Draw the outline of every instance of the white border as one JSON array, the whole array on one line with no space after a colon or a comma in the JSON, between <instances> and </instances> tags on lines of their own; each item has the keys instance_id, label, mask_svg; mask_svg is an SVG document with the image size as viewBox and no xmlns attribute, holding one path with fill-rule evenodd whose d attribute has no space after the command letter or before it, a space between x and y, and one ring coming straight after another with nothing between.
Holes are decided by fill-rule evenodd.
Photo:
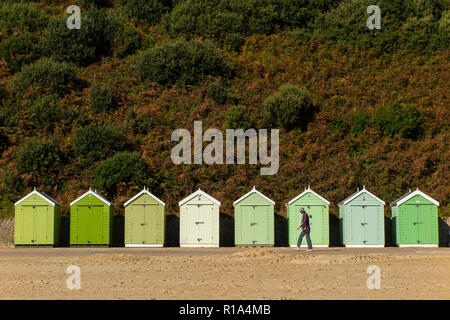
<instances>
[{"instance_id":1,"label":"white border","mask_svg":"<svg viewBox=\"0 0 450 320\"><path fill-rule=\"evenodd\" d=\"M384 245L343 245L347 248L383 248L386 246Z\"/></svg>"},{"instance_id":2,"label":"white border","mask_svg":"<svg viewBox=\"0 0 450 320\"><path fill-rule=\"evenodd\" d=\"M90 194L93 195L100 200L109 206L111 206L111 203L95 192L91 190L91 188L90 187L89 191L84 194L75 200L70 203L70 207L71 206L86 196Z\"/></svg>"},{"instance_id":3,"label":"white border","mask_svg":"<svg viewBox=\"0 0 450 320\"><path fill-rule=\"evenodd\" d=\"M330 202L315 192L308 186L308 189L306 189L300 194L288 202L287 205L289 205L294 202L298 199L302 197L304 195L308 193L312 193L318 197L329 205L330 203Z\"/></svg>"},{"instance_id":4,"label":"white border","mask_svg":"<svg viewBox=\"0 0 450 320\"><path fill-rule=\"evenodd\" d=\"M125 247L136 248L153 247L163 247L163 244L125 244Z\"/></svg>"},{"instance_id":5,"label":"white border","mask_svg":"<svg viewBox=\"0 0 450 320\"><path fill-rule=\"evenodd\" d=\"M250 195L254 193L256 193L263 197L265 199L272 203L274 206L275 204L275 202L267 197L257 190L256 191L255 185L252 190L240 198L238 200L234 201L233 206L234 206L241 201Z\"/></svg>"},{"instance_id":6,"label":"white border","mask_svg":"<svg viewBox=\"0 0 450 320\"><path fill-rule=\"evenodd\" d=\"M184 244L180 244L180 247L189 248L189 247L194 248L203 247L207 248L214 247L219 247L219 244L191 244L188 243Z\"/></svg>"},{"instance_id":7,"label":"white border","mask_svg":"<svg viewBox=\"0 0 450 320\"><path fill-rule=\"evenodd\" d=\"M400 248L410 248L414 247L421 248L428 248L426 247L433 248L438 248L438 245L434 244L428 244L418 245L410 244L412 245L408 244L402 244L397 246Z\"/></svg>"},{"instance_id":8,"label":"white border","mask_svg":"<svg viewBox=\"0 0 450 320\"><path fill-rule=\"evenodd\" d=\"M344 200L343 205L345 205L363 193L366 193L372 196L379 201L384 205L385 205L385 202L377 197L373 194L364 188L366 187L364 185L363 189L356 193L348 199Z\"/></svg>"},{"instance_id":9,"label":"white border","mask_svg":"<svg viewBox=\"0 0 450 320\"><path fill-rule=\"evenodd\" d=\"M124 203L124 207L125 207L139 197L144 193L148 195L154 199L162 205L165 206L165 203L158 198L150 192L144 187L144 189L137 194L126 202Z\"/></svg>"},{"instance_id":10,"label":"white border","mask_svg":"<svg viewBox=\"0 0 450 320\"><path fill-rule=\"evenodd\" d=\"M420 195L436 205L439 206L439 202L422 192L418 189L415 190L397 202L395 206L399 206L416 195Z\"/></svg>"},{"instance_id":11,"label":"white border","mask_svg":"<svg viewBox=\"0 0 450 320\"><path fill-rule=\"evenodd\" d=\"M21 199L14 204L16 206L33 195L37 195L39 196L48 202L52 205L54 206L56 205L61 206L61 204L50 198L39 192L35 189L34 190L26 196Z\"/></svg>"},{"instance_id":12,"label":"white border","mask_svg":"<svg viewBox=\"0 0 450 320\"><path fill-rule=\"evenodd\" d=\"M204 196L219 206L221 205L221 202L209 195L203 191L199 188L198 190L190 195L179 202L179 206L181 206L190 200L198 195L202 195Z\"/></svg>"}]
</instances>

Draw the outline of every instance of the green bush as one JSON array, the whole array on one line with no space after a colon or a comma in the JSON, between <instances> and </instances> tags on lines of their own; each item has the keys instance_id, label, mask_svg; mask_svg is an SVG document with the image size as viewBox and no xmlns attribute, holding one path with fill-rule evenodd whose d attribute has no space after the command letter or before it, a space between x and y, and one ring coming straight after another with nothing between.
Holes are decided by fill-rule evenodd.
<instances>
[{"instance_id":1,"label":"green bush","mask_svg":"<svg viewBox=\"0 0 450 320\"><path fill-rule=\"evenodd\" d=\"M64 154L57 144L53 142L48 142L37 140L32 140L28 142L17 152L16 163L19 174L26 174L31 176L31 181L44 181L44 183L50 183L59 171L64 160Z\"/></svg>"},{"instance_id":2,"label":"green bush","mask_svg":"<svg viewBox=\"0 0 450 320\"><path fill-rule=\"evenodd\" d=\"M440 34L438 24L446 8L446 0L381 0L376 3L381 8L381 30L368 30L366 23L369 16L366 11L367 7L374 4L372 0L343 0L339 6L327 12L322 13L315 21L313 26L315 34L323 35L343 45L356 44L363 48L374 48L380 53L386 53L401 45L422 50L428 48L436 49L448 47L448 42L444 42L448 35Z\"/></svg>"},{"instance_id":3,"label":"green bush","mask_svg":"<svg viewBox=\"0 0 450 320\"><path fill-rule=\"evenodd\" d=\"M137 75L143 80L147 79L165 85L177 84L188 85L196 85L208 75L230 77L232 74L232 68L215 46L209 42L204 42L179 40L166 43L160 46L149 49L145 51L137 58L136 65Z\"/></svg>"},{"instance_id":4,"label":"green bush","mask_svg":"<svg viewBox=\"0 0 450 320\"><path fill-rule=\"evenodd\" d=\"M168 16L167 23L168 29L171 34L175 36L180 35L190 38L197 36L212 38L219 42L227 45L234 49L239 48L245 36L257 33L265 34L269 34L273 32L277 16L275 5L272 4L272 0L249 0L245 1L237 0L188 0L179 2Z\"/></svg>"},{"instance_id":5,"label":"green bush","mask_svg":"<svg viewBox=\"0 0 450 320\"><path fill-rule=\"evenodd\" d=\"M305 125L311 118L314 112L312 102L309 94L294 85L285 85L278 90L275 94L269 97L264 102L265 117L267 124L281 126L287 129L299 128Z\"/></svg>"},{"instance_id":6,"label":"green bush","mask_svg":"<svg viewBox=\"0 0 450 320\"><path fill-rule=\"evenodd\" d=\"M104 112L111 111L114 107L112 94L109 86L95 82L91 85L90 92L90 108L95 112Z\"/></svg>"},{"instance_id":7,"label":"green bush","mask_svg":"<svg viewBox=\"0 0 450 320\"><path fill-rule=\"evenodd\" d=\"M232 106L228 109L225 117L227 129L241 129L245 130L251 128L252 126L252 120L248 112L248 108L246 106L239 105L235 106Z\"/></svg>"},{"instance_id":8,"label":"green bush","mask_svg":"<svg viewBox=\"0 0 450 320\"><path fill-rule=\"evenodd\" d=\"M120 40L117 46L116 50L118 58L122 58L133 54L142 47L142 40L140 35L136 29L130 26L125 26L120 32L118 36Z\"/></svg>"},{"instance_id":9,"label":"green bush","mask_svg":"<svg viewBox=\"0 0 450 320\"><path fill-rule=\"evenodd\" d=\"M119 0L117 3L124 7L124 14L128 19L135 18L144 22L149 25L152 25L158 22L163 15L169 11L172 7L173 0Z\"/></svg>"},{"instance_id":10,"label":"green bush","mask_svg":"<svg viewBox=\"0 0 450 320\"><path fill-rule=\"evenodd\" d=\"M215 79L217 80L212 81L207 88L206 92L208 96L212 99L218 104L234 104L239 101L239 97L233 93L226 82L220 79Z\"/></svg>"},{"instance_id":11,"label":"green bush","mask_svg":"<svg viewBox=\"0 0 450 320\"><path fill-rule=\"evenodd\" d=\"M38 99L34 104L31 109L32 116L32 120L36 127L42 129L52 132L54 128L55 123L61 120L63 115L63 110L62 106L58 102L58 96L54 95L48 96L43 96Z\"/></svg>"},{"instance_id":12,"label":"green bush","mask_svg":"<svg viewBox=\"0 0 450 320\"><path fill-rule=\"evenodd\" d=\"M18 93L22 93L28 90L31 90L39 94L48 93L52 93L60 95L64 95L70 91L78 88L82 85L82 81L77 76L72 66L66 63L56 62L47 58L43 58L31 64L23 66L20 72L16 74L16 78L12 82L12 88Z\"/></svg>"},{"instance_id":13,"label":"green bush","mask_svg":"<svg viewBox=\"0 0 450 320\"><path fill-rule=\"evenodd\" d=\"M90 163L107 158L119 151L124 150L125 146L124 136L119 130L109 125L104 124L99 126L89 125L83 128L81 128L75 131L73 139L73 147L75 155L79 157L83 157L86 162Z\"/></svg>"},{"instance_id":14,"label":"green bush","mask_svg":"<svg viewBox=\"0 0 450 320\"><path fill-rule=\"evenodd\" d=\"M33 37L30 33L26 32L5 39L0 42L0 60L3 59L7 62L9 69L14 73L20 70L21 66L28 63L32 60L35 55L35 46Z\"/></svg>"},{"instance_id":15,"label":"green bush","mask_svg":"<svg viewBox=\"0 0 450 320\"><path fill-rule=\"evenodd\" d=\"M16 32L27 32L32 33L44 29L48 23L49 17L44 10L40 9L35 3L30 3L0 2L0 34L3 36L9 36Z\"/></svg>"},{"instance_id":16,"label":"green bush","mask_svg":"<svg viewBox=\"0 0 450 320\"><path fill-rule=\"evenodd\" d=\"M108 195L112 197L115 193L119 184L123 184L127 186L144 186L142 185L152 186L150 179L149 181L150 173L149 165L139 155L126 152L115 154L111 159L106 160L96 167L94 174L94 183L95 187L106 191Z\"/></svg>"},{"instance_id":17,"label":"green bush","mask_svg":"<svg viewBox=\"0 0 450 320\"><path fill-rule=\"evenodd\" d=\"M352 124L351 128L351 132L355 134L360 134L364 132L372 123L372 119L370 113L367 112L363 110L357 110L357 111L351 114Z\"/></svg>"},{"instance_id":18,"label":"green bush","mask_svg":"<svg viewBox=\"0 0 450 320\"><path fill-rule=\"evenodd\" d=\"M69 61L84 66L99 60L101 56L106 56L111 54L115 38L119 33L122 27L122 23L117 15L109 15L103 10L92 8L88 11L84 12L81 16L81 29L68 29L66 23L68 16L61 18L55 18L51 20L46 30L41 36L40 47L43 54L59 61Z\"/></svg>"},{"instance_id":19,"label":"green bush","mask_svg":"<svg viewBox=\"0 0 450 320\"><path fill-rule=\"evenodd\" d=\"M381 135L393 137L394 135L399 134L404 138L417 139L421 130L421 123L422 119L418 110L412 105L407 105L396 104L392 105L384 105L375 109L373 123Z\"/></svg>"}]
</instances>

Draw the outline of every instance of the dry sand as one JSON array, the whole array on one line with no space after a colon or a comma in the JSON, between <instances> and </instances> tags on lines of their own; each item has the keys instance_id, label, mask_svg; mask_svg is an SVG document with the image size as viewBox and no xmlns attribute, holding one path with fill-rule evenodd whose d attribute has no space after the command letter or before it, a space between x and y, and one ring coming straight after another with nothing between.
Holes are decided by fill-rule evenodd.
<instances>
[{"instance_id":1,"label":"dry sand","mask_svg":"<svg viewBox=\"0 0 450 320\"><path fill-rule=\"evenodd\" d=\"M146 249L101 248L0 248L0 299L450 299L450 248L430 249L401 249L397 248L352 250L343 248L320 249L310 253L303 251L297 252L289 248L241 248L198 249L163 248ZM70 264L81 267L81 290L67 290L66 279L70 276L64 272ZM366 281L369 276L366 271L371 264L381 267L381 290L371 290L367 288Z\"/></svg>"}]
</instances>

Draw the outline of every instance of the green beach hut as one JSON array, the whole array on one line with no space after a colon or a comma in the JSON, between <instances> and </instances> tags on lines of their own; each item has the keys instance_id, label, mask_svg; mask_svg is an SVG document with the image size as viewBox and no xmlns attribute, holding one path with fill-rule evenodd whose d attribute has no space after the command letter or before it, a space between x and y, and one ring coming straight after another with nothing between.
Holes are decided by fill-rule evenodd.
<instances>
[{"instance_id":1,"label":"green beach hut","mask_svg":"<svg viewBox=\"0 0 450 320\"><path fill-rule=\"evenodd\" d=\"M61 206L58 202L47 195L34 189L31 193L15 203L14 239L15 246L22 245L30 245L53 246L58 244L59 240L60 216L60 210Z\"/></svg>"},{"instance_id":2,"label":"green beach hut","mask_svg":"<svg viewBox=\"0 0 450 320\"><path fill-rule=\"evenodd\" d=\"M438 210L439 202L417 189L411 192L411 190L398 199L391 203L392 222L394 243L400 247L438 247L439 242L438 227Z\"/></svg>"},{"instance_id":3,"label":"green beach hut","mask_svg":"<svg viewBox=\"0 0 450 320\"><path fill-rule=\"evenodd\" d=\"M180 212L180 247L219 247L219 208L222 203L200 189L179 202Z\"/></svg>"},{"instance_id":4,"label":"green beach hut","mask_svg":"<svg viewBox=\"0 0 450 320\"><path fill-rule=\"evenodd\" d=\"M77 199L70 203L70 245L100 245L107 246L111 244L112 240L113 210L111 203L96 192L89 189L90 190Z\"/></svg>"},{"instance_id":5,"label":"green beach hut","mask_svg":"<svg viewBox=\"0 0 450 320\"><path fill-rule=\"evenodd\" d=\"M234 208L235 228L235 245L274 245L274 208L275 202L264 195L253 187L253 189L233 203Z\"/></svg>"},{"instance_id":6,"label":"green beach hut","mask_svg":"<svg viewBox=\"0 0 450 320\"><path fill-rule=\"evenodd\" d=\"M349 247L384 247L385 242L384 225L384 208L385 202L378 198L363 187L363 189L358 191L339 203L339 213L341 232L341 241L344 246Z\"/></svg>"},{"instance_id":7,"label":"green beach hut","mask_svg":"<svg viewBox=\"0 0 450 320\"><path fill-rule=\"evenodd\" d=\"M163 202L150 192L144 187L144 189L126 202L124 203L125 211L125 247L163 247L165 235L165 203Z\"/></svg>"},{"instance_id":8,"label":"green beach hut","mask_svg":"<svg viewBox=\"0 0 450 320\"><path fill-rule=\"evenodd\" d=\"M289 245L292 247L296 247L301 230L296 229L301 225L302 215L299 210L302 206L308 214L310 221L311 233L310 233L312 245L315 247L329 247L329 206L330 202L312 190L309 187L286 204L287 208L288 231ZM304 242L301 246L307 246Z\"/></svg>"}]
</instances>

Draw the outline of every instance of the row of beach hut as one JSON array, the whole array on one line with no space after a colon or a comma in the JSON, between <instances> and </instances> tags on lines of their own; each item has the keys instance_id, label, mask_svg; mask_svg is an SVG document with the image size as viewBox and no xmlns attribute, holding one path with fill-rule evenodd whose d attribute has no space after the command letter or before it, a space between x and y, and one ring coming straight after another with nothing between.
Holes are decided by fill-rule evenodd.
<instances>
[{"instance_id":1,"label":"row of beach hut","mask_svg":"<svg viewBox=\"0 0 450 320\"><path fill-rule=\"evenodd\" d=\"M339 203L339 211L341 242L345 247L381 247L385 246L384 215L384 202L364 187ZM417 189L407 193L391 204L394 243L400 246L438 246L438 228L437 201ZM60 203L36 189L15 204L15 228L14 245L57 245L59 240ZM110 245L112 241L113 208L111 203L95 191L90 190L70 204L70 245ZM165 203L145 188L125 203L125 247L163 247L165 240ZM219 247L219 209L221 202L199 189L179 202L180 212L180 247ZM274 208L275 202L254 188L234 202L235 245L274 245ZM303 207L309 215L311 227L311 239L314 247L329 247L329 208L330 202L309 188L304 191L287 203L288 237L290 246L295 247L300 231L296 230L302 219L299 209Z\"/></svg>"}]
</instances>

